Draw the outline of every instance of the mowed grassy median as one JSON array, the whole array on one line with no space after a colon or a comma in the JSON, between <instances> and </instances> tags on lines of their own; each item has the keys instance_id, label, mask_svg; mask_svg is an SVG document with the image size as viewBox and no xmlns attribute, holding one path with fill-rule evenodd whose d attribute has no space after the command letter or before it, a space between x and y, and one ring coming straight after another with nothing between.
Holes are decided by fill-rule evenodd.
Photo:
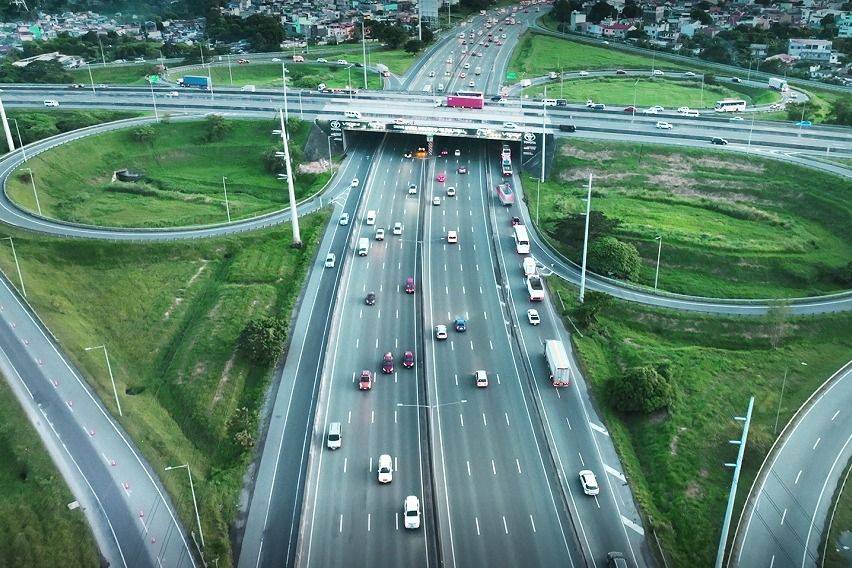
<instances>
[{"instance_id":1,"label":"mowed grassy median","mask_svg":"<svg viewBox=\"0 0 852 568\"><path fill-rule=\"evenodd\" d=\"M219 65L211 67L214 89L232 86L254 85L258 88L282 88L282 70L281 63L253 63L242 65L233 63L229 72L227 65ZM320 83L325 83L329 88L345 87L348 83L350 75L345 66L324 64L298 64L288 63L287 68L287 86L293 88L316 89ZM357 89L363 89L363 68L352 67L351 72L352 85ZM382 78L375 72L368 70L368 88L377 90L382 88ZM207 69L188 69L185 74L190 75L207 75ZM173 81L180 78L173 76Z\"/></svg>"},{"instance_id":2,"label":"mowed grassy median","mask_svg":"<svg viewBox=\"0 0 852 568\"><path fill-rule=\"evenodd\" d=\"M232 565L229 535L245 471L257 439L259 410L272 374L269 366L254 363L237 348L237 338L248 321L267 314L288 320L328 218L326 211L301 219L304 249L292 249L289 226L238 236L158 244L125 244L86 240L60 240L11 230L30 302L58 338L64 352L77 365L105 405L124 426L173 497L185 527L195 527L192 499L185 472L162 473L165 466L190 463L206 542L205 559L222 567ZM109 376L103 357L85 351L86 346L107 344L124 417L118 419ZM0 247L0 266L7 275L17 274L9 247ZM44 531L37 540L42 542L51 531Z\"/></svg>"},{"instance_id":3,"label":"mowed grassy median","mask_svg":"<svg viewBox=\"0 0 852 568\"><path fill-rule=\"evenodd\" d=\"M685 79L670 79L657 77L627 78L612 77L614 78L590 78L555 81L547 84L547 93L549 98L564 98L570 101L582 102L590 99L596 102L618 105L635 105L639 107L659 105L672 110L684 105L695 109L704 108L712 108L716 101L725 98L741 98L751 105L769 104L780 100L779 93L766 89L758 89L739 85L723 84L701 85L701 78ZM543 97L545 85L537 85L522 90L522 94L538 98Z\"/></svg>"},{"instance_id":4,"label":"mowed grassy median","mask_svg":"<svg viewBox=\"0 0 852 568\"><path fill-rule=\"evenodd\" d=\"M8 377L0 377L0 455L4 457L0 462L0 529L4 537L0 540L0 566L56 566L59 558L63 567L89 567L99 565L97 546L81 509L69 510L67 506L74 498L44 447L39 436L28 420L7 382Z\"/></svg>"},{"instance_id":5,"label":"mowed grassy median","mask_svg":"<svg viewBox=\"0 0 852 568\"><path fill-rule=\"evenodd\" d=\"M226 120L226 131L220 140L205 141L206 121L166 121L150 126L155 136L149 141L140 141L135 134L137 127L91 136L60 146L28 160L33 171L42 215L60 220L105 226L130 227L165 227L227 222L227 214L222 177L226 180L231 219L236 220L280 209L288 205L287 184L267 168L264 154L281 147L280 138L271 135L278 123L272 120ZM311 127L309 123L291 120L290 129L296 196L300 198L318 191L329 180L330 173L297 173L304 160L301 149ZM8 179L7 191L10 198L26 210L37 211L35 197L28 173L22 169ZM112 181L113 171L125 168L144 172L144 179L136 183Z\"/></svg>"},{"instance_id":6,"label":"mowed grassy median","mask_svg":"<svg viewBox=\"0 0 852 568\"><path fill-rule=\"evenodd\" d=\"M559 241L558 222L570 214L583 214L588 172L593 172L592 208L620 222L613 235L636 246L643 261L637 283L653 286L658 248L655 236L662 235L659 289L686 294L714 297L782 298L823 294L847 288L843 269L852 260L852 201L848 200L852 183L832 175L781 162L719 151L615 142L582 141L573 139L559 141L550 178L541 185L540 210L542 230L555 239L558 247L576 262L580 259L581 242ZM525 179L526 197L532 211L536 211L536 185L530 178Z\"/></svg>"},{"instance_id":7,"label":"mowed grassy median","mask_svg":"<svg viewBox=\"0 0 852 568\"><path fill-rule=\"evenodd\" d=\"M74 83L79 83L89 86L92 81L96 84L147 85L146 76L153 72L153 68L156 62L149 62L149 63L130 65L119 65L103 67L91 66L91 77L89 69L85 68L72 70L71 75Z\"/></svg>"},{"instance_id":8,"label":"mowed grassy median","mask_svg":"<svg viewBox=\"0 0 852 568\"><path fill-rule=\"evenodd\" d=\"M619 453L633 491L645 515L646 531L652 526L667 554L669 566L710 566L716 553L732 472L723 465L735 460L737 448L727 442L739 438L742 424L733 418L745 414L750 396L756 397L734 516L735 523L745 497L761 463L776 437L775 422L780 400L779 430L819 385L849 360L852 349L852 313L786 320L784 339L772 349L768 321L761 318L724 318L657 309L615 300L599 314L597 325L572 336L586 378ZM608 383L629 367L658 364L669 362L678 395L670 408L650 414L626 414L614 410L610 403ZM550 278L547 284L564 299L565 313L571 316L576 306L577 288ZM787 377L782 400L780 391L786 370Z\"/></svg>"}]
</instances>

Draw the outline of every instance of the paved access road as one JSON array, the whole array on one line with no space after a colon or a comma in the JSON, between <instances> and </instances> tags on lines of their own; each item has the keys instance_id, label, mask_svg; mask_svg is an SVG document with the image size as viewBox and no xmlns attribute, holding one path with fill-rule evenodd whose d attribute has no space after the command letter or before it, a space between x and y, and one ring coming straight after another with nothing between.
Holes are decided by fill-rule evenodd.
<instances>
[{"instance_id":1,"label":"paved access road","mask_svg":"<svg viewBox=\"0 0 852 568\"><path fill-rule=\"evenodd\" d=\"M729 566L747 567L762 566L777 568L819 566L823 551L820 547L826 531L834 493L852 456L852 375L852 360L833 375L800 410L784 430L763 465L740 521Z\"/></svg>"},{"instance_id":2,"label":"paved access road","mask_svg":"<svg viewBox=\"0 0 852 568\"><path fill-rule=\"evenodd\" d=\"M328 350L324 359L316 422L311 434L310 462L296 563L302 566L437 566L431 512L424 510L424 525L418 530L404 529L403 504L406 495L416 495L427 510L429 502L428 449L423 446L422 397L423 365L416 322L419 314L419 294L406 294L403 288L406 278L413 277L417 286L420 279L417 257L421 228L419 216L424 162L406 160L386 142L380 146L364 186L362 201L352 218L352 232L338 259L345 265L340 285L334 292L336 304ZM393 464L393 481L385 485L378 483L378 459L381 454L390 454ZM325 440L330 422L342 425L342 448L332 451L326 448ZM372 386L368 391L358 388L362 370L371 373ZM382 372L382 357L390 352L394 366L391 373ZM403 367L403 354L409 350L414 356L414 367ZM367 239L369 252L362 257L357 251L360 239ZM372 291L376 296L374 305L367 305L364 298ZM409 195L407 189L412 182L419 188L416 194ZM375 218L375 224L366 223L370 211ZM393 234L396 223L401 225L401 234ZM377 238L379 229L385 231L382 239Z\"/></svg>"}]
</instances>

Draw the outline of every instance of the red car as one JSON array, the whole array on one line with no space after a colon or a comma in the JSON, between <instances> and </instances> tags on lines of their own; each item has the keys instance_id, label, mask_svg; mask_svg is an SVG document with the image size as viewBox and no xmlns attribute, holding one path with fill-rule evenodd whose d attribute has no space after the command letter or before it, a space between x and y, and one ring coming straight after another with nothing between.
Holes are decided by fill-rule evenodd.
<instances>
[{"instance_id":1,"label":"red car","mask_svg":"<svg viewBox=\"0 0 852 568\"><path fill-rule=\"evenodd\" d=\"M468 172L468 168L465 166L459 166L457 169L457 173L462 174L467 174Z\"/></svg>"},{"instance_id":2,"label":"red car","mask_svg":"<svg viewBox=\"0 0 852 568\"><path fill-rule=\"evenodd\" d=\"M440 155L441 157L445 157L448 156L448 150L444 148L440 150Z\"/></svg>"},{"instance_id":3,"label":"red car","mask_svg":"<svg viewBox=\"0 0 852 568\"><path fill-rule=\"evenodd\" d=\"M372 373L368 370L363 370L361 373L358 384L359 390L371 390L372 386Z\"/></svg>"},{"instance_id":4,"label":"red car","mask_svg":"<svg viewBox=\"0 0 852 568\"><path fill-rule=\"evenodd\" d=\"M413 294L415 291L415 285L413 277L408 277L406 280L404 290L405 288L405 293L409 294Z\"/></svg>"},{"instance_id":5,"label":"red car","mask_svg":"<svg viewBox=\"0 0 852 568\"><path fill-rule=\"evenodd\" d=\"M407 350L404 354L402 363L403 367L408 368L413 368L415 361L413 352Z\"/></svg>"},{"instance_id":6,"label":"red car","mask_svg":"<svg viewBox=\"0 0 852 568\"><path fill-rule=\"evenodd\" d=\"M519 217L512 217L511 222L511 226L521 225L521 221Z\"/></svg>"},{"instance_id":7,"label":"red car","mask_svg":"<svg viewBox=\"0 0 852 568\"><path fill-rule=\"evenodd\" d=\"M443 172L441 172L437 174L436 179L439 182L445 182L446 180L446 174Z\"/></svg>"},{"instance_id":8,"label":"red car","mask_svg":"<svg viewBox=\"0 0 852 568\"><path fill-rule=\"evenodd\" d=\"M394 372L394 360L393 356L391 352L387 352L383 357L382 364L382 372L385 374L390 374Z\"/></svg>"},{"instance_id":9,"label":"red car","mask_svg":"<svg viewBox=\"0 0 852 568\"><path fill-rule=\"evenodd\" d=\"M631 113L633 113L637 112L637 108L633 106L629 106L624 108L624 112Z\"/></svg>"}]
</instances>

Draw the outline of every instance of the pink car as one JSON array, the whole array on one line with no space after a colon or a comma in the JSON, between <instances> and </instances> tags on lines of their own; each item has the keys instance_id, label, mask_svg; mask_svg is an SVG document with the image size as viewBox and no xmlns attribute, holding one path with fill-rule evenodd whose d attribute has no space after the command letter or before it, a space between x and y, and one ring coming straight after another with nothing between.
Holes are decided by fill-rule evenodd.
<instances>
[{"instance_id":1,"label":"pink car","mask_svg":"<svg viewBox=\"0 0 852 568\"><path fill-rule=\"evenodd\" d=\"M439 182L445 182L446 180L446 174L443 172L437 174L436 179Z\"/></svg>"}]
</instances>

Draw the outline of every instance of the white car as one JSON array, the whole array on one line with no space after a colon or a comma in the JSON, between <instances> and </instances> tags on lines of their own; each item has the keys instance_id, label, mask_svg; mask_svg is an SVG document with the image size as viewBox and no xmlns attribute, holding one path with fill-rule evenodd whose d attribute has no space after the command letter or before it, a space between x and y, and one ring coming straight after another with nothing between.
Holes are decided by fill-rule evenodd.
<instances>
[{"instance_id":1,"label":"white car","mask_svg":"<svg viewBox=\"0 0 852 568\"><path fill-rule=\"evenodd\" d=\"M394 120L394 124L399 125L406 125L411 123L411 121L407 119L401 118L395 118Z\"/></svg>"},{"instance_id":2,"label":"white car","mask_svg":"<svg viewBox=\"0 0 852 568\"><path fill-rule=\"evenodd\" d=\"M683 106L677 109L679 113L684 114L689 113L690 111L689 107Z\"/></svg>"},{"instance_id":3,"label":"white car","mask_svg":"<svg viewBox=\"0 0 852 568\"><path fill-rule=\"evenodd\" d=\"M417 188L415 184L410 184L408 188L408 194L411 195L415 195L417 192Z\"/></svg>"},{"instance_id":4,"label":"white car","mask_svg":"<svg viewBox=\"0 0 852 568\"><path fill-rule=\"evenodd\" d=\"M531 325L539 325L541 320L538 311L535 309L527 309L527 316L528 320Z\"/></svg>"},{"instance_id":5,"label":"white car","mask_svg":"<svg viewBox=\"0 0 852 568\"><path fill-rule=\"evenodd\" d=\"M463 66L464 69L467 70L470 68L470 63L466 62Z\"/></svg>"},{"instance_id":6,"label":"white car","mask_svg":"<svg viewBox=\"0 0 852 568\"><path fill-rule=\"evenodd\" d=\"M488 385L488 381L487 374L485 370L477 370L474 374L475 386L479 388L486 388Z\"/></svg>"},{"instance_id":7,"label":"white car","mask_svg":"<svg viewBox=\"0 0 852 568\"><path fill-rule=\"evenodd\" d=\"M466 73L462 72L459 74L459 78L463 79L466 78Z\"/></svg>"},{"instance_id":8,"label":"white car","mask_svg":"<svg viewBox=\"0 0 852 568\"><path fill-rule=\"evenodd\" d=\"M475 82L472 80L468 82L468 87L470 88L474 88L475 86Z\"/></svg>"},{"instance_id":9,"label":"white car","mask_svg":"<svg viewBox=\"0 0 852 568\"><path fill-rule=\"evenodd\" d=\"M324 58L318 58L317 61L319 63L328 63L328 60Z\"/></svg>"},{"instance_id":10,"label":"white car","mask_svg":"<svg viewBox=\"0 0 852 568\"><path fill-rule=\"evenodd\" d=\"M359 183L359 179L356 177L355 179L354 177L351 183L351 187L358 187L360 182Z\"/></svg>"},{"instance_id":11,"label":"white car","mask_svg":"<svg viewBox=\"0 0 852 568\"><path fill-rule=\"evenodd\" d=\"M440 206L441 204L441 197L439 196L434 196L432 202L433 205L436 206Z\"/></svg>"},{"instance_id":12,"label":"white car","mask_svg":"<svg viewBox=\"0 0 852 568\"><path fill-rule=\"evenodd\" d=\"M513 130L517 128L516 124L512 122L505 122L504 121L503 126L504 129Z\"/></svg>"},{"instance_id":13,"label":"white car","mask_svg":"<svg viewBox=\"0 0 852 568\"><path fill-rule=\"evenodd\" d=\"M395 222L392 230L393 234L397 236L401 236L403 232L403 226L401 222Z\"/></svg>"},{"instance_id":14,"label":"white car","mask_svg":"<svg viewBox=\"0 0 852 568\"><path fill-rule=\"evenodd\" d=\"M661 129L669 130L673 128L673 124L663 121L658 121L655 125L656 128Z\"/></svg>"},{"instance_id":15,"label":"white car","mask_svg":"<svg viewBox=\"0 0 852 568\"><path fill-rule=\"evenodd\" d=\"M579 74L579 76L588 76L588 72L586 71L580 71Z\"/></svg>"},{"instance_id":16,"label":"white car","mask_svg":"<svg viewBox=\"0 0 852 568\"><path fill-rule=\"evenodd\" d=\"M450 244L457 244L458 242L458 236L457 231L451 230L447 232L447 243Z\"/></svg>"},{"instance_id":17,"label":"white car","mask_svg":"<svg viewBox=\"0 0 852 568\"><path fill-rule=\"evenodd\" d=\"M404 527L407 529L419 529L421 520L420 504L419 500L416 496L410 495L405 498L404 505Z\"/></svg>"},{"instance_id":18,"label":"white car","mask_svg":"<svg viewBox=\"0 0 852 568\"><path fill-rule=\"evenodd\" d=\"M454 186L449 186L447 189L447 197L455 197L456 195L456 190Z\"/></svg>"},{"instance_id":19,"label":"white car","mask_svg":"<svg viewBox=\"0 0 852 568\"><path fill-rule=\"evenodd\" d=\"M664 108L660 106L653 106L646 109L642 112L645 114L657 114L664 111Z\"/></svg>"},{"instance_id":20,"label":"white car","mask_svg":"<svg viewBox=\"0 0 852 568\"><path fill-rule=\"evenodd\" d=\"M739 116L735 116L735 117L730 118L730 121L742 121L744 120L743 117Z\"/></svg>"},{"instance_id":21,"label":"white car","mask_svg":"<svg viewBox=\"0 0 852 568\"><path fill-rule=\"evenodd\" d=\"M696 75L694 72L688 71L682 74L685 77L695 77Z\"/></svg>"},{"instance_id":22,"label":"white car","mask_svg":"<svg viewBox=\"0 0 852 568\"><path fill-rule=\"evenodd\" d=\"M60 106L59 101L51 99L47 99L49 100L44 100L43 103L45 107L58 107Z\"/></svg>"},{"instance_id":23,"label":"white car","mask_svg":"<svg viewBox=\"0 0 852 568\"><path fill-rule=\"evenodd\" d=\"M350 217L348 212L345 212L340 215L339 222L340 226L345 226L349 224Z\"/></svg>"},{"instance_id":24,"label":"white car","mask_svg":"<svg viewBox=\"0 0 852 568\"><path fill-rule=\"evenodd\" d=\"M281 59L276 57L275 57L271 59L271 62L281 62Z\"/></svg>"},{"instance_id":25,"label":"white car","mask_svg":"<svg viewBox=\"0 0 852 568\"><path fill-rule=\"evenodd\" d=\"M461 154L461 153L460 149L455 149L454 151L454 155L455 157L459 157Z\"/></svg>"},{"instance_id":26,"label":"white car","mask_svg":"<svg viewBox=\"0 0 852 568\"><path fill-rule=\"evenodd\" d=\"M600 490L594 473L590 470L581 470L579 473L580 480L584 493L591 496L598 495Z\"/></svg>"},{"instance_id":27,"label":"white car","mask_svg":"<svg viewBox=\"0 0 852 568\"><path fill-rule=\"evenodd\" d=\"M324 265L327 268L332 268L335 266L335 262L336 258L335 254L331 252L327 254Z\"/></svg>"},{"instance_id":28,"label":"white car","mask_svg":"<svg viewBox=\"0 0 852 568\"><path fill-rule=\"evenodd\" d=\"M393 472L393 464L391 456L387 454L383 454L379 456L378 465L378 479L379 483L386 484L392 482Z\"/></svg>"},{"instance_id":29,"label":"white car","mask_svg":"<svg viewBox=\"0 0 852 568\"><path fill-rule=\"evenodd\" d=\"M384 228L377 228L375 232L375 233L374 237L376 241L383 241L385 237L385 232Z\"/></svg>"},{"instance_id":30,"label":"white car","mask_svg":"<svg viewBox=\"0 0 852 568\"><path fill-rule=\"evenodd\" d=\"M434 331L436 340L446 340L448 336L447 329L445 325L436 325Z\"/></svg>"},{"instance_id":31,"label":"white car","mask_svg":"<svg viewBox=\"0 0 852 568\"><path fill-rule=\"evenodd\" d=\"M338 61L337 59L337 64L342 65L348 65L348 62L344 59L339 59Z\"/></svg>"},{"instance_id":32,"label":"white car","mask_svg":"<svg viewBox=\"0 0 852 568\"><path fill-rule=\"evenodd\" d=\"M664 74L663 70L655 69L652 74L654 76L663 76Z\"/></svg>"},{"instance_id":33,"label":"white car","mask_svg":"<svg viewBox=\"0 0 852 568\"><path fill-rule=\"evenodd\" d=\"M169 98L175 98L179 97L179 92L177 91L168 91L165 96Z\"/></svg>"}]
</instances>

